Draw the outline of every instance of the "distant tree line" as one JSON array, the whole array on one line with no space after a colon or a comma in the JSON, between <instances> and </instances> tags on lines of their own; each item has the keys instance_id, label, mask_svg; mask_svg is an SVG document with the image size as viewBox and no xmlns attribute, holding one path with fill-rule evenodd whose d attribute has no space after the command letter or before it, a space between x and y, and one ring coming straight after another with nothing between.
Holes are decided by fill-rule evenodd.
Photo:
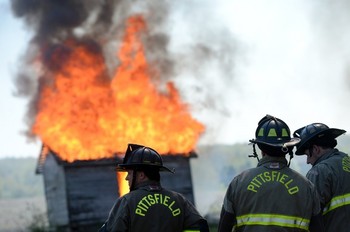
<instances>
[{"instance_id":1,"label":"distant tree line","mask_svg":"<svg viewBox=\"0 0 350 232\"><path fill-rule=\"evenodd\" d=\"M0 159L0 199L15 198L19 198L40 196L44 196L43 183L43 176L35 174L37 159L33 157L34 158L4 158Z\"/></svg>"},{"instance_id":2,"label":"distant tree line","mask_svg":"<svg viewBox=\"0 0 350 232\"><path fill-rule=\"evenodd\" d=\"M197 148L198 157L192 160L192 172L195 183L194 184L198 189L204 191L207 186L209 180L211 186L218 189L225 190L234 176L246 169L257 166L257 159L247 157L253 153L252 148L247 142L230 145L202 145ZM43 176L35 174L37 162L37 158L33 157L29 158L4 158L0 159L0 199L13 198L44 196ZM306 164L303 157L298 157L302 159L293 159L291 167L304 174L312 167ZM344 152L350 154L350 135L343 135L338 138L338 148ZM259 158L261 152L256 147Z\"/></svg>"}]
</instances>

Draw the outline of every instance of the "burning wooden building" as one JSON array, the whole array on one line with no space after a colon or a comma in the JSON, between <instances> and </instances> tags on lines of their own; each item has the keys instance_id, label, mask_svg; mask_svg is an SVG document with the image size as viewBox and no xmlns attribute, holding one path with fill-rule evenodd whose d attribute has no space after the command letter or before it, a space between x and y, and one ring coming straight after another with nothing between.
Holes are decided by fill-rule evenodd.
<instances>
[{"instance_id":1,"label":"burning wooden building","mask_svg":"<svg viewBox=\"0 0 350 232\"><path fill-rule=\"evenodd\" d=\"M194 202L191 174L189 159L194 156L193 151L200 136L205 127L192 117L186 104L183 103L174 83L170 82L163 83L160 88L154 84L158 82L152 79L152 75L158 76L156 67L150 67L146 58L143 40L147 30L146 20L140 15L133 15L126 20L124 33L121 39L118 53L118 63L114 70L109 70L104 53L108 49L102 49L100 45L92 40L73 38L54 40L55 44L46 44L40 51L50 53L36 56L45 60L39 60L43 66L43 70L40 74L40 87L35 101L37 110L31 132L39 137L45 146L42 151L39 159L38 172L43 174L44 179L49 221L52 226L63 227L79 231L87 231L95 224L102 224L114 202L126 188L122 185L124 178L115 173L116 164L122 160L117 154L123 154L125 146L130 143L142 144L153 148L163 155L164 164L177 170L175 174L161 173L163 186L181 193ZM65 33L70 36L75 33Z\"/></svg>"},{"instance_id":2,"label":"burning wooden building","mask_svg":"<svg viewBox=\"0 0 350 232\"><path fill-rule=\"evenodd\" d=\"M52 228L68 231L96 231L105 221L112 206L118 197L124 194L128 191L127 183L124 179L124 173L116 173L116 164L122 162L120 156L116 155L112 158L106 158L95 160L89 160L69 162L62 160L57 154L43 146L36 172L43 175L45 193L47 205L48 220ZM164 164L169 167L175 168L176 173L161 172L162 185L166 188L174 190L181 193L194 203L194 196L190 164L189 159L197 155L193 152L191 156L175 155L162 155Z\"/></svg>"}]
</instances>

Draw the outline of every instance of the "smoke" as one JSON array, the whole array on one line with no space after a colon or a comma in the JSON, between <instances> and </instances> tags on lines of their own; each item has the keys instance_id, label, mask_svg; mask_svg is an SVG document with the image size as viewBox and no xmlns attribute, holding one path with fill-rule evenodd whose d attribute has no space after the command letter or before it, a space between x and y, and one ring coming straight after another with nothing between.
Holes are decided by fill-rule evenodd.
<instances>
[{"instance_id":1,"label":"smoke","mask_svg":"<svg viewBox=\"0 0 350 232\"><path fill-rule=\"evenodd\" d=\"M40 89L53 82L50 72L61 68L70 52L64 43L68 40L86 44L88 48L104 57L108 68L107 73L113 73L119 62L116 56L125 21L128 16L140 13L145 17L147 24L147 34L144 38L146 57L153 68L153 80L162 91L166 82L171 81L176 84L184 101L189 103L191 110L196 111L197 115L204 109L210 109L218 115L229 113L226 107L217 101L219 90L214 88L225 89L225 80L231 82L234 75L233 71L234 56L237 49L229 31L222 26L217 27L217 15L212 13L215 8L215 4L195 0L183 2L157 0L149 1L135 1L93 0L89 1L71 0L12 0L12 8L15 16L24 20L28 28L33 32L33 36L21 61L21 67L16 78L17 95L29 99L27 118L28 130L27 134L31 136L30 128L34 121L37 109L37 103L40 97ZM218 73L212 70L219 71L222 85L216 85ZM207 86L217 86L208 91Z\"/></svg>"},{"instance_id":2,"label":"smoke","mask_svg":"<svg viewBox=\"0 0 350 232\"><path fill-rule=\"evenodd\" d=\"M325 1L315 2L311 11L311 16L315 26L314 30L317 37L319 48L318 46L319 52L326 61L333 66L335 62L339 64L336 68L340 69L340 75L344 76L346 85L348 91L350 87L350 76L349 72L350 68L350 51L349 46L350 34L348 28L348 23L350 19L349 11L350 7L350 2L345 0L338 0L333 2Z\"/></svg>"},{"instance_id":3,"label":"smoke","mask_svg":"<svg viewBox=\"0 0 350 232\"><path fill-rule=\"evenodd\" d=\"M105 38L109 37L109 31L112 25L113 17L113 12L119 2L117 1L60 1L12 0L12 7L13 11L16 16L25 20L27 27L32 30L33 36L23 57L21 67L16 79L17 95L30 98L26 120L28 127L27 135L32 136L30 129L35 117L37 110L36 106L40 96L40 89L53 81L47 72L57 69L64 64L65 56L69 55L69 51L65 51L64 41L68 39L73 39L77 41L90 41L90 43L94 43L96 47L100 47ZM60 50L59 57L52 57L54 51ZM95 48L95 50L102 50L102 48Z\"/></svg>"},{"instance_id":4,"label":"smoke","mask_svg":"<svg viewBox=\"0 0 350 232\"><path fill-rule=\"evenodd\" d=\"M230 82L225 82L225 87L221 92L224 97L217 96L224 109L228 109L227 117L220 114L211 121L222 129L213 140L225 143L246 142L253 137L258 121L267 113L283 119L287 122L292 131L313 122L323 122L331 126L348 129L350 125L345 115L349 113L347 101L350 97L349 86L349 75L350 47L348 43L350 35L348 27L350 3L346 0L328 1L269 1L221 1L221 19L234 36L238 50L239 56L234 56L234 79ZM206 87L212 88L213 84Z\"/></svg>"},{"instance_id":5,"label":"smoke","mask_svg":"<svg viewBox=\"0 0 350 232\"><path fill-rule=\"evenodd\" d=\"M69 52L62 52L60 59L51 59L52 51L59 49L65 51L64 41L71 39L85 44L105 59L107 66L106 73L113 74L119 62L116 56L127 16L140 13L145 17L147 24L147 33L143 38L148 62L154 67L152 80L158 87L160 91L166 91L165 84L170 81L174 82L183 99L189 106L194 116L207 126L203 142L222 142L226 143L247 141L254 134L256 122L267 113L281 118L290 123L292 130L312 121L339 122L338 126L347 128L348 124L342 115L347 107L343 99L349 98L350 78L350 50L347 45L350 38L347 28L349 3L345 0L330 1L264 1L260 2L248 1L233 1L221 0L216 2L199 0L179 1L162 0L142 1L131 1L93 0L89 1L67 0L60 1L48 0L12 0L12 8L15 15L25 21L33 36L22 58L22 62L16 79L17 95L29 99L27 117L28 128L30 128L36 115L36 107L40 89L52 81L49 71L64 65L64 58ZM242 126L247 121L251 122L237 134L231 132ZM307 116L299 117L300 112L308 112ZM333 106L333 111L329 112L325 106ZM305 105L312 105L318 110L313 110Z\"/></svg>"}]
</instances>

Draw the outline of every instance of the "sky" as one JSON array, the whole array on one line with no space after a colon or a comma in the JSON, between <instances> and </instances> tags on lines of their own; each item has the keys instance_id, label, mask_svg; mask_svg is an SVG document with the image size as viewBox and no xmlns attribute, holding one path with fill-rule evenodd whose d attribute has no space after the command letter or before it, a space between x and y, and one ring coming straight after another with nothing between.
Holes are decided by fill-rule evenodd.
<instances>
[{"instance_id":1,"label":"sky","mask_svg":"<svg viewBox=\"0 0 350 232\"><path fill-rule=\"evenodd\" d=\"M24 24L19 20L13 17L10 7L9 2L4 0L0 0L0 13L2 16L2 20L0 20L0 74L0 101L1 113L0 128L2 128L0 135L0 158L5 157L18 157L37 156L40 149L40 141L36 141L29 142L27 138L22 134L25 129L26 131L25 116L27 100L16 96L16 89L14 81L14 77L18 68L17 63L26 47L30 37L30 32L26 31Z\"/></svg>"},{"instance_id":2,"label":"sky","mask_svg":"<svg viewBox=\"0 0 350 232\"><path fill-rule=\"evenodd\" d=\"M258 121L268 113L285 121L293 131L312 122L322 122L332 127L340 128L350 131L349 109L347 100L350 99L350 55L348 19L349 4L346 0L326 1L314 0L310 1L296 0L227 0L209 1L191 0L183 4L176 2L168 13L172 23L169 33L172 42L170 50L181 51L190 44L200 44L211 51L209 60L206 55L190 61L183 58L181 72L177 72L175 82L185 101L190 105L193 115L206 126L206 132L200 139L199 144L206 144L246 142L253 137ZM32 34L22 19L13 18L9 1L0 0L0 12L2 16L0 23L0 104L1 110L0 157L17 157L38 156L41 145L40 139L29 139L23 134L29 127L25 124L28 99L16 96L16 88L14 80L16 73L21 67L19 61L24 54Z\"/></svg>"}]
</instances>

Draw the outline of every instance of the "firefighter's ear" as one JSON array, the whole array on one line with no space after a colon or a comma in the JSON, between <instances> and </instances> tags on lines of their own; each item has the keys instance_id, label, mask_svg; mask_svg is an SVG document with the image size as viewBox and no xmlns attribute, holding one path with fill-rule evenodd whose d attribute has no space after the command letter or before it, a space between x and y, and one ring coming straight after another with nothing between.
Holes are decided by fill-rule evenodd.
<instances>
[{"instance_id":1,"label":"firefighter's ear","mask_svg":"<svg viewBox=\"0 0 350 232\"><path fill-rule=\"evenodd\" d=\"M144 181L147 177L143 171L138 171L137 173L139 180L143 181L143 179Z\"/></svg>"},{"instance_id":2,"label":"firefighter's ear","mask_svg":"<svg viewBox=\"0 0 350 232\"><path fill-rule=\"evenodd\" d=\"M314 155L318 157L320 157L322 154L323 156L324 150L321 146L317 145L312 145L309 149L310 154Z\"/></svg>"},{"instance_id":3,"label":"firefighter's ear","mask_svg":"<svg viewBox=\"0 0 350 232\"><path fill-rule=\"evenodd\" d=\"M313 154L317 154L319 151L320 150L318 145L311 145L309 149Z\"/></svg>"}]
</instances>

